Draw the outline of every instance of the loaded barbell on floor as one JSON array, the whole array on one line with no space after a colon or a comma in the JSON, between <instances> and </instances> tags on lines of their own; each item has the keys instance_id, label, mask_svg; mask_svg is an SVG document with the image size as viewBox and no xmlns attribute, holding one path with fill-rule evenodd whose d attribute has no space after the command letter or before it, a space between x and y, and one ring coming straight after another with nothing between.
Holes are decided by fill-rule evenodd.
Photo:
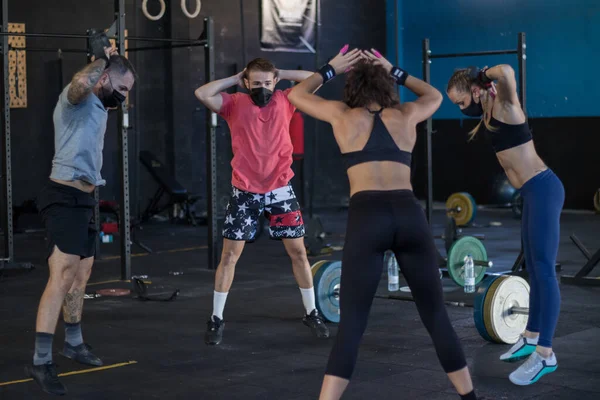
<instances>
[{"instance_id":1,"label":"loaded barbell on floor","mask_svg":"<svg viewBox=\"0 0 600 400\"><path fill-rule=\"evenodd\" d=\"M485 340L495 343L513 344L517 342L520 335L525 331L528 319L529 309L529 285L522 277L508 275L488 276L477 289L473 305L453 302L445 302L449 305L474 308L474 321L476 329ZM325 320L334 323L340 323L340 303L342 266L341 261L322 260L315 263L311 268L313 274L316 306L319 312ZM403 297L395 295L378 295L374 297L398 300L414 301L409 297Z\"/></svg>"},{"instance_id":2,"label":"loaded barbell on floor","mask_svg":"<svg viewBox=\"0 0 600 400\"><path fill-rule=\"evenodd\" d=\"M449 196L446 202L446 213L454 218L458 226L466 226L472 223L476 216L477 212L477 206L473 197L468 192L458 192Z\"/></svg>"},{"instance_id":3,"label":"loaded barbell on floor","mask_svg":"<svg viewBox=\"0 0 600 400\"><path fill-rule=\"evenodd\" d=\"M474 262L474 267L475 285L479 284L486 275L486 268L492 268L493 262L488 259L487 253L485 247L481 241L475 237L471 236L463 236L455 241L450 247L447 253L447 258L444 259L444 263L439 266L443 269L447 270L449 276L459 286L464 287L465 283L464 277L465 269L465 257L471 255Z\"/></svg>"}]
</instances>

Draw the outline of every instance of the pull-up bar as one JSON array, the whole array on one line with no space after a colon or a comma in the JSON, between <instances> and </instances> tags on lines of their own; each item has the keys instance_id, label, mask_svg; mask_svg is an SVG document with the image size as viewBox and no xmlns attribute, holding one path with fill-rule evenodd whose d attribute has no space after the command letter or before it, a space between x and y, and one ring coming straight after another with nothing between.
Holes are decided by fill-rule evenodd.
<instances>
[{"instance_id":1,"label":"pull-up bar","mask_svg":"<svg viewBox=\"0 0 600 400\"><path fill-rule=\"evenodd\" d=\"M526 84L525 80L526 72L526 48L525 33L521 31L518 35L517 49L484 51L474 52L439 54L432 54L430 47L430 42L428 38L424 39L422 43L423 63L423 79L426 83L430 83L431 78L430 73L431 60L438 58L451 58L475 56L484 56L510 54L517 54L519 67L518 70L518 81L520 89L519 98L524 112L526 113ZM432 176L432 117L426 120L426 147L427 169L427 187L426 210L427 219L431 225L432 222L433 187Z\"/></svg>"},{"instance_id":2,"label":"pull-up bar","mask_svg":"<svg viewBox=\"0 0 600 400\"><path fill-rule=\"evenodd\" d=\"M91 35L81 34L46 33L30 33L8 32L0 31L0 37L3 36L33 37L44 38L59 38L82 39L89 39ZM161 38L126 36L123 40L132 41L159 42L174 43L186 43L190 45L207 44L207 39L183 39ZM108 39L116 39L116 37L112 36Z\"/></svg>"},{"instance_id":3,"label":"pull-up bar","mask_svg":"<svg viewBox=\"0 0 600 400\"><path fill-rule=\"evenodd\" d=\"M492 51L469 52L463 53L458 53L442 54L432 55L430 51L429 57L430 59L437 58L454 58L458 57L481 56L497 55L508 54L518 54L518 50L494 50Z\"/></svg>"}]
</instances>

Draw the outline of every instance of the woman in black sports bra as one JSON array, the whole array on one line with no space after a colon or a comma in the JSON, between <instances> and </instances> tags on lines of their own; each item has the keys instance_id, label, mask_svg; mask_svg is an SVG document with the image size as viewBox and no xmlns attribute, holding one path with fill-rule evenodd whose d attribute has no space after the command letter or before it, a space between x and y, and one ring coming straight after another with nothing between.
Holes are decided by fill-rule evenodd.
<instances>
[{"instance_id":1,"label":"woman in black sports bra","mask_svg":"<svg viewBox=\"0 0 600 400\"><path fill-rule=\"evenodd\" d=\"M413 194L410 179L410 157L416 140L416 125L437 111L443 96L433 87L392 65L378 53L356 50L347 53L345 46L340 53L316 73L295 87L287 97L303 113L331 124L347 170L351 194L342 262L340 297L340 321L338 333L330 355L319 400L339 399L347 387L357 360L359 344L367 324L368 316L382 272L384 253L388 250L394 251L402 272L410 288L422 321L430 335L442 367L463 399L476 399L464 354L459 340L450 322L444 303L438 268L435 244L423 210ZM329 101L313 94L322 84L349 69L344 92L344 101ZM395 84L402 84L419 96L415 102L399 104Z\"/></svg>"},{"instance_id":2,"label":"woman in black sports bra","mask_svg":"<svg viewBox=\"0 0 600 400\"><path fill-rule=\"evenodd\" d=\"M560 217L565 195L561 181L544 163L536 152L529 127L518 98L514 70L508 65L499 65L489 69L472 67L455 71L449 81L447 91L448 96L466 116L481 117L481 122L470 133L471 137L477 134L483 124L484 132L490 136L498 159L513 186L520 190L523 201L522 226L522 239L526 268L529 274L530 290L529 318L526 330L518 342L506 353L499 358L504 361L511 362L527 358L526 362L509 375L509 379L516 385L528 385L534 383L544 375L557 370L557 361L552 349L552 342L560 310L560 293L555 271L555 264L558 250L560 229Z\"/></svg>"}]
</instances>

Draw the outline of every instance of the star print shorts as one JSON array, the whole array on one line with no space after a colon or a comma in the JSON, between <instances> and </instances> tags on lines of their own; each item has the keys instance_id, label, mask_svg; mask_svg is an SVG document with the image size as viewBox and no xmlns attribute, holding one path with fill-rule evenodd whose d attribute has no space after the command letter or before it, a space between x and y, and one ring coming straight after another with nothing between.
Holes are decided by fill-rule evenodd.
<instances>
[{"instance_id":1,"label":"star print shorts","mask_svg":"<svg viewBox=\"0 0 600 400\"><path fill-rule=\"evenodd\" d=\"M279 188L265 194L258 194L247 192L232 186L232 194L227 207L226 217L222 234L224 238L235 240L253 241L256 237L259 217L263 212L269 220L269 234L271 239L283 239L300 238L305 235L305 229L299 205L291 185Z\"/></svg>"}]
</instances>

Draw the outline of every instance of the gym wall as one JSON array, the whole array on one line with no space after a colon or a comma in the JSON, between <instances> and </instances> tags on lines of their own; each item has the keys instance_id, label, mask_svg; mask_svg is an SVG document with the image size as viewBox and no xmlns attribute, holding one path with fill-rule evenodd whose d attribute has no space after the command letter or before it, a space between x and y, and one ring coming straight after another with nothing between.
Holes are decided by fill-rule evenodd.
<instances>
[{"instance_id":1,"label":"gym wall","mask_svg":"<svg viewBox=\"0 0 600 400\"><path fill-rule=\"evenodd\" d=\"M388 54L395 60L396 54L395 44L398 43L400 65L418 78L422 78L422 39L429 38L432 54L505 49L516 49L518 32L525 32L527 44L527 110L537 149L543 159L563 181L566 191L565 208L592 209L594 192L600 185L600 165L597 161L597 150L600 146L598 131L600 112L596 99L600 86L593 70L600 53L600 3L594 0L517 1L429 0L418 2L387 0L387 22ZM478 203L493 203L493 181L502 171L486 138L480 137L467 144L467 133L477 122L465 118L446 96L439 110L434 116L433 155L434 196L435 200L443 200L453 192L465 189L474 195ZM489 66L506 63L518 68L516 55L433 59L431 66L431 83L444 94L447 81L455 68L472 65ZM415 153L420 162L415 177L415 189L420 196L425 196L424 140L419 140ZM413 101L414 95L403 88L401 94L404 101ZM397 31L395 12L398 8Z\"/></svg>"},{"instance_id":2,"label":"gym wall","mask_svg":"<svg viewBox=\"0 0 600 400\"><path fill-rule=\"evenodd\" d=\"M205 153L205 108L194 98L194 90L204 83L204 47L134 52L128 54L140 77L131 96L129 141L130 159L131 204L133 216L145 206L158 186L138 161L139 150L150 150L169 166L179 181L190 191L205 195L206 162ZM213 16L215 25L215 67L217 79L232 75L243 68L244 50L246 62L257 56L271 58L280 69L295 69L300 65L309 70L316 70L315 55L308 53L261 52L259 41L259 0L243 0L246 49L242 45L240 0L203 1L201 15L195 19L189 19L182 14L178 2L171 2L163 18L156 22L148 20L142 13L140 1L127 0L126 26L132 36L196 38L203 32L204 16ZM49 175L54 145L52 115L61 86L56 52L27 52L28 108L12 110L14 203L18 204L37 196L40 187ZM384 1L367 2L352 0L343 2L321 1L321 35L319 64L323 64L346 43L356 46L385 48ZM108 27L113 21L113 1L84 2L73 0L55 0L51 6L38 0L9 1L9 20L26 24L27 32L84 34L87 29ZM338 205L348 194L348 186L336 143L328 125L319 123L315 206ZM115 113L110 114L106 136L103 173L108 185L100 191L102 200L118 200L120 189L119 155ZM223 207L230 193L231 171L231 145L227 124L219 117L218 140L218 176L219 198ZM27 38L27 46L41 48L85 48L85 39L49 39ZM85 54L64 53L63 58L62 84L66 85L75 73L87 63ZM321 90L321 94L330 98L341 98L344 79L338 79ZM307 117L305 122L306 132L306 151L310 153L315 122ZM161 45L156 43L130 42L129 48ZM311 153L307 154L305 162L307 179L310 172ZM158 2L149 2L149 12L158 14ZM289 84L285 81L278 88L285 89Z\"/></svg>"},{"instance_id":3,"label":"gym wall","mask_svg":"<svg viewBox=\"0 0 600 400\"><path fill-rule=\"evenodd\" d=\"M130 155L131 206L133 215L145 206L158 186L137 159L140 150L150 150L169 166L178 180L190 191L205 195L206 177L205 136L205 108L194 97L194 89L205 83L203 46L170 50L152 50L128 54L140 77L131 96L129 141ZM242 48L240 0L203 1L201 15L195 19L189 19L180 11L179 2L170 2L161 21L150 21L142 13L140 0L127 0L126 24L131 36L198 38L203 30L203 17L212 16L215 24L215 60L216 80L231 75L243 69L244 53L246 62L258 56L269 58L281 69L296 69L300 64L304 69L316 70L315 55L308 53L261 52L259 41L259 0L243 0L246 48ZM29 105L26 109L13 109L12 116L14 178L14 203L18 204L35 197L50 173L53 145L52 113L61 90L56 53L31 53L27 54ZM323 64L347 42L352 46L385 48L385 1L369 2L350 0L345 2L321 1L321 36L319 65ZM56 0L50 6L38 0L12 0L9 4L9 21L26 23L27 32L62 33L85 33L87 29L108 27L114 19L112 1L83 2L74 0ZM315 206L339 205L348 194L348 186L338 149L328 125L319 123ZM110 114L106 136L103 173L108 185L101 189L101 199L118 200L120 189L119 156L115 113ZM223 207L230 193L231 149L228 125L219 117L218 140L218 196ZM27 46L54 48L85 48L85 39L33 39L27 38ZM85 54L63 54L63 85L68 83L75 72L86 64ZM305 121L306 143L305 176L310 174L311 150L315 122L307 117ZM321 94L330 98L341 98L344 79L337 79L321 90ZM129 48L160 45L155 43L131 42ZM150 1L148 7L152 14L158 14L158 2ZM285 89L290 85L285 81L278 88Z\"/></svg>"}]
</instances>

